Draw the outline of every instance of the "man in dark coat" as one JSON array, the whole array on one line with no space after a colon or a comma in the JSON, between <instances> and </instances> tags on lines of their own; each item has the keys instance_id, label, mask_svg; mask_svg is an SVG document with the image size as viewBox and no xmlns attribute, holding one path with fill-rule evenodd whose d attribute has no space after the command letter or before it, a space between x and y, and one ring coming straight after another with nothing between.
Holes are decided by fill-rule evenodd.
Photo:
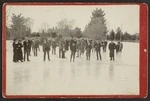
<instances>
[{"instance_id":1,"label":"man in dark coat","mask_svg":"<svg viewBox=\"0 0 150 101\"><path fill-rule=\"evenodd\" d=\"M109 57L110 55L110 60L113 60L111 59L115 60L114 57L114 51L116 48L116 46L114 42L112 40L110 44L109 42L109 48L110 52Z\"/></svg>"},{"instance_id":2,"label":"man in dark coat","mask_svg":"<svg viewBox=\"0 0 150 101\"><path fill-rule=\"evenodd\" d=\"M120 47L120 43L119 41L116 45L116 52L117 54L120 50L119 51Z\"/></svg>"},{"instance_id":3,"label":"man in dark coat","mask_svg":"<svg viewBox=\"0 0 150 101\"><path fill-rule=\"evenodd\" d=\"M91 52L92 46L90 42L88 41L87 40L86 49L86 59L89 60L90 60Z\"/></svg>"},{"instance_id":4,"label":"man in dark coat","mask_svg":"<svg viewBox=\"0 0 150 101\"><path fill-rule=\"evenodd\" d=\"M19 59L22 63L23 62L23 58L22 49L23 45L22 44L20 39L17 45L17 59L19 62Z\"/></svg>"},{"instance_id":5,"label":"man in dark coat","mask_svg":"<svg viewBox=\"0 0 150 101\"><path fill-rule=\"evenodd\" d=\"M73 63L75 60L75 56L77 45L77 41L76 43L75 39L72 38L70 42L70 48L71 52L70 61L71 62L73 58Z\"/></svg>"},{"instance_id":6,"label":"man in dark coat","mask_svg":"<svg viewBox=\"0 0 150 101\"><path fill-rule=\"evenodd\" d=\"M18 62L17 57L17 41L18 40L14 39L13 44L13 62Z\"/></svg>"},{"instance_id":7,"label":"man in dark coat","mask_svg":"<svg viewBox=\"0 0 150 101\"><path fill-rule=\"evenodd\" d=\"M44 62L46 58L46 52L47 54L49 62L50 60L49 52L50 50L50 45L48 41L48 40L45 39L43 43L43 47L44 57Z\"/></svg>"},{"instance_id":8,"label":"man in dark coat","mask_svg":"<svg viewBox=\"0 0 150 101\"><path fill-rule=\"evenodd\" d=\"M27 61L31 61L29 59L29 43L28 39L25 39L24 43L23 41L24 51L24 62L26 59L27 56Z\"/></svg>"},{"instance_id":9,"label":"man in dark coat","mask_svg":"<svg viewBox=\"0 0 150 101\"><path fill-rule=\"evenodd\" d=\"M102 46L100 42L97 40L95 44L95 49L97 57L97 60L100 60L98 59L102 60L101 53L101 46Z\"/></svg>"}]
</instances>

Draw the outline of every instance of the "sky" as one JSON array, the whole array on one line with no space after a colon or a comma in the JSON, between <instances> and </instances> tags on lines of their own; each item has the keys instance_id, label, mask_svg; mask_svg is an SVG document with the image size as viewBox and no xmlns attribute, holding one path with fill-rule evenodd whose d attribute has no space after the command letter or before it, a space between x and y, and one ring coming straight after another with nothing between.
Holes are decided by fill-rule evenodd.
<instances>
[{"instance_id":1,"label":"sky","mask_svg":"<svg viewBox=\"0 0 150 101\"><path fill-rule=\"evenodd\" d=\"M96 9L97 8L101 8L105 13L105 18L107 19L106 24L109 31L112 29L115 31L116 31L117 27L121 27L122 31L125 32L127 31L128 32L131 34L139 33L139 5L89 5L85 6L81 5L73 5L75 6L69 5L45 5L35 6L28 5L24 6L16 5L7 5L6 8L6 15L8 15L7 22L8 25L11 24L11 18L12 14L18 14L23 13L21 14L25 17L29 17L32 19L33 23L32 28L32 32L38 32L44 24L46 24L51 28L57 26L57 23L61 20L63 19L74 20L74 28L76 27L80 27L82 31L83 31L86 25L90 22L92 14L92 11Z\"/></svg>"}]
</instances>

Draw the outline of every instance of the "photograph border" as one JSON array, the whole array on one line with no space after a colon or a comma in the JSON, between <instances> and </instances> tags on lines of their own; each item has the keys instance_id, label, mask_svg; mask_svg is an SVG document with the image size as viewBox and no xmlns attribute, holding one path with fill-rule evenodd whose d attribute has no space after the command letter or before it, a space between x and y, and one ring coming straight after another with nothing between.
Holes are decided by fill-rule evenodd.
<instances>
[{"instance_id":1,"label":"photograph border","mask_svg":"<svg viewBox=\"0 0 150 101\"><path fill-rule=\"evenodd\" d=\"M83 3L79 2L67 2L63 3L57 2L53 2L49 3L45 2L18 2L14 3L5 3L3 4L2 13L2 96L5 98L146 98L148 95L148 5L145 3L93 3L87 2ZM7 95L6 92L6 72L7 74L6 67L6 6L9 5L19 5L23 6L30 5L34 6L52 5L50 6L57 5L80 5L84 6L89 5L139 5L140 7L140 11L139 15L140 19L139 18L140 25L140 29L139 27L140 33L140 46L139 53L140 51L139 58L139 71L140 75L139 86L139 95Z\"/></svg>"}]
</instances>

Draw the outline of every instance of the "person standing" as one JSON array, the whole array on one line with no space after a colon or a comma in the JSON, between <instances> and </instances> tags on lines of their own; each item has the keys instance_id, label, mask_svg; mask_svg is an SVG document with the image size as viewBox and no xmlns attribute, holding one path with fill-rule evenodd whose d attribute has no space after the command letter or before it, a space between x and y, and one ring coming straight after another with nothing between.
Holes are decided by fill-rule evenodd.
<instances>
[{"instance_id":1,"label":"person standing","mask_svg":"<svg viewBox=\"0 0 150 101\"><path fill-rule=\"evenodd\" d=\"M107 41L105 39L104 44L104 52L106 52L107 46Z\"/></svg>"},{"instance_id":2,"label":"person standing","mask_svg":"<svg viewBox=\"0 0 150 101\"><path fill-rule=\"evenodd\" d=\"M56 40L54 38L52 41L52 56L53 54L56 55Z\"/></svg>"},{"instance_id":3,"label":"person standing","mask_svg":"<svg viewBox=\"0 0 150 101\"><path fill-rule=\"evenodd\" d=\"M85 48L85 42L83 38L81 41L81 55L85 54L84 53L84 48L85 50L84 46Z\"/></svg>"},{"instance_id":4,"label":"person standing","mask_svg":"<svg viewBox=\"0 0 150 101\"><path fill-rule=\"evenodd\" d=\"M33 54L34 56L34 51L35 43L35 39L32 39L32 44L31 45Z\"/></svg>"},{"instance_id":5,"label":"person standing","mask_svg":"<svg viewBox=\"0 0 150 101\"><path fill-rule=\"evenodd\" d=\"M29 43L29 54L31 57L31 52L32 40L30 38Z\"/></svg>"},{"instance_id":6,"label":"person standing","mask_svg":"<svg viewBox=\"0 0 150 101\"><path fill-rule=\"evenodd\" d=\"M76 41L74 41L76 40L72 38L70 44L71 55L70 58L70 63L73 59L73 63L75 60L75 56L77 45Z\"/></svg>"},{"instance_id":7,"label":"person standing","mask_svg":"<svg viewBox=\"0 0 150 101\"><path fill-rule=\"evenodd\" d=\"M69 48L69 43L68 39L66 39L65 44L65 50L68 51L69 50L68 46Z\"/></svg>"},{"instance_id":8,"label":"person standing","mask_svg":"<svg viewBox=\"0 0 150 101\"><path fill-rule=\"evenodd\" d=\"M81 40L79 38L77 41L77 57L81 57Z\"/></svg>"},{"instance_id":9,"label":"person standing","mask_svg":"<svg viewBox=\"0 0 150 101\"><path fill-rule=\"evenodd\" d=\"M20 39L17 45L17 59L19 62L19 59L22 63L23 62L23 58L22 49L23 45L22 44Z\"/></svg>"},{"instance_id":10,"label":"person standing","mask_svg":"<svg viewBox=\"0 0 150 101\"><path fill-rule=\"evenodd\" d=\"M24 53L24 62L26 59L27 56L27 61L31 61L29 59L29 42L27 38L26 37L24 43L23 41Z\"/></svg>"},{"instance_id":11,"label":"person standing","mask_svg":"<svg viewBox=\"0 0 150 101\"><path fill-rule=\"evenodd\" d=\"M38 39L37 38L34 43L34 56L38 56L38 49L40 52L39 43Z\"/></svg>"},{"instance_id":12,"label":"person standing","mask_svg":"<svg viewBox=\"0 0 150 101\"><path fill-rule=\"evenodd\" d=\"M62 58L66 58L65 55L66 49L65 51L66 41L64 39L62 42Z\"/></svg>"},{"instance_id":13,"label":"person standing","mask_svg":"<svg viewBox=\"0 0 150 101\"><path fill-rule=\"evenodd\" d=\"M88 41L87 40L86 51L86 59L89 60L90 60L91 52L92 46L90 42Z\"/></svg>"},{"instance_id":14,"label":"person standing","mask_svg":"<svg viewBox=\"0 0 150 101\"><path fill-rule=\"evenodd\" d=\"M17 43L18 43L16 39L14 39L13 44L13 62L18 62L17 55Z\"/></svg>"},{"instance_id":15,"label":"person standing","mask_svg":"<svg viewBox=\"0 0 150 101\"><path fill-rule=\"evenodd\" d=\"M116 45L116 54L117 52L117 55L120 50L120 43L119 41Z\"/></svg>"},{"instance_id":16,"label":"person standing","mask_svg":"<svg viewBox=\"0 0 150 101\"><path fill-rule=\"evenodd\" d=\"M104 41L100 42L102 43L102 47L104 53L105 52L105 48Z\"/></svg>"},{"instance_id":17,"label":"person standing","mask_svg":"<svg viewBox=\"0 0 150 101\"><path fill-rule=\"evenodd\" d=\"M101 53L101 46L102 46L100 42L97 40L95 44L95 49L97 57L97 60L100 60L98 59L102 60Z\"/></svg>"},{"instance_id":18,"label":"person standing","mask_svg":"<svg viewBox=\"0 0 150 101\"><path fill-rule=\"evenodd\" d=\"M44 57L44 62L46 58L46 52L47 54L48 59L50 62L49 50L50 52L50 45L47 39L44 39L43 43L43 47Z\"/></svg>"},{"instance_id":19,"label":"person standing","mask_svg":"<svg viewBox=\"0 0 150 101\"><path fill-rule=\"evenodd\" d=\"M123 43L120 42L119 51L122 52L123 47Z\"/></svg>"},{"instance_id":20,"label":"person standing","mask_svg":"<svg viewBox=\"0 0 150 101\"><path fill-rule=\"evenodd\" d=\"M109 48L110 52L109 57L110 55L110 60L114 60L113 61L115 60L114 56L114 52L116 48L116 46L114 42L112 40L110 44L109 42Z\"/></svg>"},{"instance_id":21,"label":"person standing","mask_svg":"<svg viewBox=\"0 0 150 101\"><path fill-rule=\"evenodd\" d=\"M62 58L63 50L64 45L64 41L61 36L61 39L59 41L59 58Z\"/></svg>"}]
</instances>

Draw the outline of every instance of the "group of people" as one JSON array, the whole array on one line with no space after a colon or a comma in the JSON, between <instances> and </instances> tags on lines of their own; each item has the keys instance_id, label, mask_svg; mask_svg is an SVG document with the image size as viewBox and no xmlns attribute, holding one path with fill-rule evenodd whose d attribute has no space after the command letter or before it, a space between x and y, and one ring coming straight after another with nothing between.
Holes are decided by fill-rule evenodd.
<instances>
[{"instance_id":1,"label":"group of people","mask_svg":"<svg viewBox=\"0 0 150 101\"><path fill-rule=\"evenodd\" d=\"M24 41L20 39L21 40L14 39L13 44L13 62L17 62L21 61L22 62L28 60L26 61L30 61L29 56L31 56L31 48L35 57L36 55L37 57L37 50L41 48L39 48L39 43L38 39L29 40L28 38L24 38L26 39Z\"/></svg>"},{"instance_id":2,"label":"group of people","mask_svg":"<svg viewBox=\"0 0 150 101\"><path fill-rule=\"evenodd\" d=\"M72 61L74 62L76 57L80 57L85 53L86 55L86 60L90 60L91 54L91 52L95 52L96 54L97 60L102 60L101 51L102 48L103 52L106 52L108 42L106 40L100 41L102 40L83 39L83 38L78 39L78 38L65 39L61 37L61 38L58 39L54 38L50 39L46 38L42 39L35 38L29 39L30 38L25 38L25 40L19 40L15 39L13 43L13 62L17 62L21 61L22 62L28 60L26 61L30 61L29 57L31 56L31 49L32 51L34 56L38 56L38 51L40 51L40 47L38 46L42 45L43 51L43 61L46 61L46 55L48 59L50 62L50 53L49 53L52 48L52 55L56 55L56 47L58 47L59 51L59 58L66 58L65 53L70 50L71 51L70 58L70 62ZM108 49L109 47L110 52L109 57L110 55L110 60L115 60L114 55L116 49L116 53L121 52L123 48L123 44L120 42L119 41L116 45L112 40L109 44ZM77 56L76 55L77 53Z\"/></svg>"}]
</instances>

